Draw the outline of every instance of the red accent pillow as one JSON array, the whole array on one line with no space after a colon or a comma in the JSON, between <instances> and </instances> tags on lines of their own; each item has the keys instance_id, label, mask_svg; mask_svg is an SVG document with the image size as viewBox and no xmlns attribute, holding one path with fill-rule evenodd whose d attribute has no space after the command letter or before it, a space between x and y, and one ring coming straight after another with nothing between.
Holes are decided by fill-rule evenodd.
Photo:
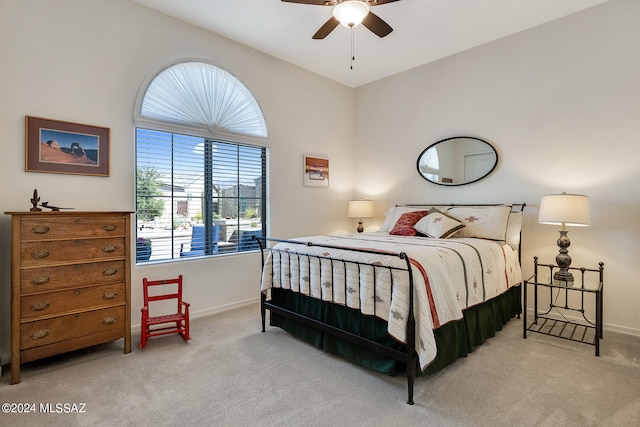
<instances>
[{"instance_id":1,"label":"red accent pillow","mask_svg":"<svg viewBox=\"0 0 640 427\"><path fill-rule=\"evenodd\" d=\"M402 214L390 232L391 235L415 236L417 232L413 227L418 221L428 214L428 211L415 211Z\"/></svg>"}]
</instances>

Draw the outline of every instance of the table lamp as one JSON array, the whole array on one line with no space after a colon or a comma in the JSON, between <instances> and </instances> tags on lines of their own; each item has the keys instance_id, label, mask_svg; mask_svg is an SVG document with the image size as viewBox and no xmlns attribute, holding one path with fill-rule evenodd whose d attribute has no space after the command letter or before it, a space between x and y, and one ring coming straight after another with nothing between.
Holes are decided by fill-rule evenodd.
<instances>
[{"instance_id":1,"label":"table lamp","mask_svg":"<svg viewBox=\"0 0 640 427\"><path fill-rule=\"evenodd\" d=\"M567 234L566 226L588 226L590 222L589 200L587 196L583 195L562 193L543 196L541 200L538 221L539 223L544 224L561 225L560 236L556 242L560 249L559 253L556 257L556 263L560 269L554 273L554 283L563 285L568 287L573 286L574 279L572 274L568 269L571 263L571 258L568 254L568 248L571 244Z\"/></svg>"},{"instance_id":2,"label":"table lamp","mask_svg":"<svg viewBox=\"0 0 640 427\"><path fill-rule=\"evenodd\" d=\"M358 233L362 233L364 230L363 225L362 218L369 218L373 217L373 202L370 200L354 200L349 202L348 211L348 218L358 218L358 227L357 229Z\"/></svg>"}]
</instances>

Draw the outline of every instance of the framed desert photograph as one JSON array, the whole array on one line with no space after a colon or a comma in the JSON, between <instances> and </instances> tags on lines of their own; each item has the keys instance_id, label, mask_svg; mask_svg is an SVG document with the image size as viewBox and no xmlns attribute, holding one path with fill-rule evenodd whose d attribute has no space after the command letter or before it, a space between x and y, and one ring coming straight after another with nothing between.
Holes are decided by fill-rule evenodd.
<instances>
[{"instance_id":1,"label":"framed desert photograph","mask_svg":"<svg viewBox=\"0 0 640 427\"><path fill-rule=\"evenodd\" d=\"M305 155L304 158L304 178L303 180L304 186L329 186L329 159L325 157Z\"/></svg>"},{"instance_id":2,"label":"framed desert photograph","mask_svg":"<svg viewBox=\"0 0 640 427\"><path fill-rule=\"evenodd\" d=\"M108 128L55 120L26 116L26 171L101 176L109 176L109 145L110 129Z\"/></svg>"}]
</instances>

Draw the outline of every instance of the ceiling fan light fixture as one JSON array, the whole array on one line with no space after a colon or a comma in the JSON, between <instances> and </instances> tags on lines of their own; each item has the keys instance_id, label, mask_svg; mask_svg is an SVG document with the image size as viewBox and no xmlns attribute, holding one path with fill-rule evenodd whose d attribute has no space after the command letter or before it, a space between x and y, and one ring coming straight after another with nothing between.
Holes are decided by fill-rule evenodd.
<instances>
[{"instance_id":1,"label":"ceiling fan light fixture","mask_svg":"<svg viewBox=\"0 0 640 427\"><path fill-rule=\"evenodd\" d=\"M362 23L363 20L369 12L369 7L367 3L359 0L351 0L347 1L344 1L335 6L333 10L333 15L343 26L352 28L357 26Z\"/></svg>"}]
</instances>

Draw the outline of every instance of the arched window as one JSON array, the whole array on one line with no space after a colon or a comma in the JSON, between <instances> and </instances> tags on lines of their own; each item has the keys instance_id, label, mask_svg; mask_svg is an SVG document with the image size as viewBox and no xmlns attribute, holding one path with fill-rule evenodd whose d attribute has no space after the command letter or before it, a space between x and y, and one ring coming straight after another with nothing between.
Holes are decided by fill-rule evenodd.
<instances>
[{"instance_id":1,"label":"arched window","mask_svg":"<svg viewBox=\"0 0 640 427\"><path fill-rule=\"evenodd\" d=\"M268 145L266 125L260 107L246 86L226 70L204 62L190 61L173 64L156 74L145 87L136 105L136 182L137 242L136 259L138 263L160 260L181 259L259 249L251 236L264 236L267 228L266 178Z\"/></svg>"}]
</instances>

